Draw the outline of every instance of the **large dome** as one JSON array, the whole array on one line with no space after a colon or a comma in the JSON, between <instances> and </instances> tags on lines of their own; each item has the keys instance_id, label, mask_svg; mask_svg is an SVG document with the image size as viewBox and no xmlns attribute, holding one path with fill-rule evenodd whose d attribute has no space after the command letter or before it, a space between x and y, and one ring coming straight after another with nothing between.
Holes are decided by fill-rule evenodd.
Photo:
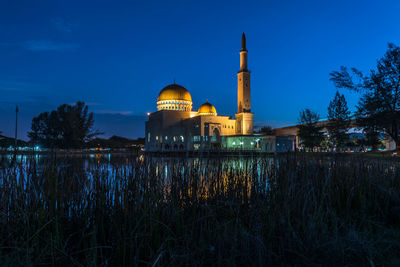
<instances>
[{"instance_id":1,"label":"large dome","mask_svg":"<svg viewBox=\"0 0 400 267\"><path fill-rule=\"evenodd\" d=\"M157 103L157 110L168 110L187 111L191 111L192 107L192 99L190 94L187 89L182 86L176 84L172 84L167 86L162 89L158 96Z\"/></svg>"},{"instance_id":2,"label":"large dome","mask_svg":"<svg viewBox=\"0 0 400 267\"><path fill-rule=\"evenodd\" d=\"M180 100L193 102L190 94L187 89L186 89L182 86L176 84L172 84L163 88L159 94L157 101L168 100Z\"/></svg>"},{"instance_id":3,"label":"large dome","mask_svg":"<svg viewBox=\"0 0 400 267\"><path fill-rule=\"evenodd\" d=\"M198 112L199 115L217 115L217 112L215 107L211 104L207 102L203 104L202 104L199 109Z\"/></svg>"}]
</instances>

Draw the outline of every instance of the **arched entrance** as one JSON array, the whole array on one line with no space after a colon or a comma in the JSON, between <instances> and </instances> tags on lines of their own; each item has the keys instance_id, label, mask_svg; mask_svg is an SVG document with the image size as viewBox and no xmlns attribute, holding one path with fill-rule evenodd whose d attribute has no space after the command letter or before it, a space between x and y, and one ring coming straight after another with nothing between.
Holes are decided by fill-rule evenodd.
<instances>
[{"instance_id":1,"label":"arched entrance","mask_svg":"<svg viewBox=\"0 0 400 267\"><path fill-rule=\"evenodd\" d=\"M211 139L211 148L215 149L219 149L221 146L221 139L220 132L218 128L214 128L213 133Z\"/></svg>"}]
</instances>

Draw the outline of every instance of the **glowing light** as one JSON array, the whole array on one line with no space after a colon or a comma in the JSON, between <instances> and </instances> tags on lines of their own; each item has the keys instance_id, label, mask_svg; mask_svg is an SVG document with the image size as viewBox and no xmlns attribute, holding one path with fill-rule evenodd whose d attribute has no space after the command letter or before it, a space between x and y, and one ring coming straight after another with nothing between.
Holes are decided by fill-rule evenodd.
<instances>
[{"instance_id":1,"label":"glowing light","mask_svg":"<svg viewBox=\"0 0 400 267\"><path fill-rule=\"evenodd\" d=\"M151 113L149 112L147 112L147 116L150 116Z\"/></svg>"}]
</instances>

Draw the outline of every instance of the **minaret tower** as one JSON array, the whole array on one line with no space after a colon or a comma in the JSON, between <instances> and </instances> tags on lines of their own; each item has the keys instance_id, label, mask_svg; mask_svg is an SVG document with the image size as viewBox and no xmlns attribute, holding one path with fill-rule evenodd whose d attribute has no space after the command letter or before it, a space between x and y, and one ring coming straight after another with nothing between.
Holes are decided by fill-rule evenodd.
<instances>
[{"instance_id":1,"label":"minaret tower","mask_svg":"<svg viewBox=\"0 0 400 267\"><path fill-rule=\"evenodd\" d=\"M251 106L250 83L250 73L247 67L247 59L246 38L244 32L242 35L242 47L240 53L240 69L237 74L238 82L237 96L238 104L238 112L235 117L236 119L236 134L245 135L249 135L253 134L253 113L251 113Z\"/></svg>"}]
</instances>

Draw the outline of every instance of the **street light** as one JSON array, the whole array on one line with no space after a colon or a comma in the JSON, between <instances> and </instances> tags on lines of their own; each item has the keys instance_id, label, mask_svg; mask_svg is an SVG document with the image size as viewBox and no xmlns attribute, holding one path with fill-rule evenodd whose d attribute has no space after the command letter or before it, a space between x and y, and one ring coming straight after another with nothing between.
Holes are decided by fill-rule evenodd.
<instances>
[{"instance_id":1,"label":"street light","mask_svg":"<svg viewBox=\"0 0 400 267\"><path fill-rule=\"evenodd\" d=\"M15 109L16 114L15 129L15 151L16 153L17 147L17 133L18 117L18 111L19 113L18 105L16 105L16 111Z\"/></svg>"}]
</instances>

